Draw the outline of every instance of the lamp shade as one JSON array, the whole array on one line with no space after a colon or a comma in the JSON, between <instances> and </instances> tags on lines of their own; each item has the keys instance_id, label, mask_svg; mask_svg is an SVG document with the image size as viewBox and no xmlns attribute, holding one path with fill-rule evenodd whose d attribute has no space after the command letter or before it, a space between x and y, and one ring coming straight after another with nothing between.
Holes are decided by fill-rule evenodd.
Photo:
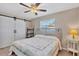
<instances>
[{"instance_id":1,"label":"lamp shade","mask_svg":"<svg viewBox=\"0 0 79 59\"><path fill-rule=\"evenodd\" d=\"M77 35L78 33L76 29L70 29L70 34L73 35Z\"/></svg>"},{"instance_id":2,"label":"lamp shade","mask_svg":"<svg viewBox=\"0 0 79 59\"><path fill-rule=\"evenodd\" d=\"M77 29L70 29L70 36L71 34L74 39L78 34Z\"/></svg>"}]
</instances>

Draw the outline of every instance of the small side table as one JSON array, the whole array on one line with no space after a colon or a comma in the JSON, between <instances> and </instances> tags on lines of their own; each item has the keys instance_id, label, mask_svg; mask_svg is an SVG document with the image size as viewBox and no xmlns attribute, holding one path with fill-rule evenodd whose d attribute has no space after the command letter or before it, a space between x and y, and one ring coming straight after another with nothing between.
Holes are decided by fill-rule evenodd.
<instances>
[{"instance_id":1,"label":"small side table","mask_svg":"<svg viewBox=\"0 0 79 59\"><path fill-rule=\"evenodd\" d=\"M67 37L67 51L69 51L73 52L73 56L74 56L76 52L78 54L79 53L78 49L77 44L79 44L79 38L72 39L74 38L71 37Z\"/></svg>"}]
</instances>

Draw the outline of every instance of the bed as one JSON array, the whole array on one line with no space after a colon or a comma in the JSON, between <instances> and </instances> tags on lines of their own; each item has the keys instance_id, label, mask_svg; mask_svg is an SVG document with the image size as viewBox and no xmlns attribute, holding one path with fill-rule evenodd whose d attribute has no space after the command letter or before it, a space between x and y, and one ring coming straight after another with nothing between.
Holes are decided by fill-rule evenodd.
<instances>
[{"instance_id":1,"label":"bed","mask_svg":"<svg viewBox=\"0 0 79 59\"><path fill-rule=\"evenodd\" d=\"M21 40L15 41L12 45L10 49L10 54L9 54L10 56L13 51L16 55L21 56L53 56L57 55L59 50L62 49L61 46L60 42L58 38L54 36L50 36L40 35L36 35L35 37Z\"/></svg>"}]
</instances>

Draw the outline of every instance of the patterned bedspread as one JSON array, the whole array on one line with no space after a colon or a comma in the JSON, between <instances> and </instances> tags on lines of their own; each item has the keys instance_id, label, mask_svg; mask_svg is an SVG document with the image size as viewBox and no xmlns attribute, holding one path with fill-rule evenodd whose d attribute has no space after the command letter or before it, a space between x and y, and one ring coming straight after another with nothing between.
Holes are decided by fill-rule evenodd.
<instances>
[{"instance_id":1,"label":"patterned bedspread","mask_svg":"<svg viewBox=\"0 0 79 59\"><path fill-rule=\"evenodd\" d=\"M52 50L54 52L59 45L60 47L59 40L55 37L49 37L45 36L47 37L43 36L36 36L38 37L28 38L30 39L25 39L17 41L14 42L13 45L15 47L20 51L26 55L30 55L35 56L33 55L37 56L37 55L41 56L45 55L49 55Z\"/></svg>"}]
</instances>

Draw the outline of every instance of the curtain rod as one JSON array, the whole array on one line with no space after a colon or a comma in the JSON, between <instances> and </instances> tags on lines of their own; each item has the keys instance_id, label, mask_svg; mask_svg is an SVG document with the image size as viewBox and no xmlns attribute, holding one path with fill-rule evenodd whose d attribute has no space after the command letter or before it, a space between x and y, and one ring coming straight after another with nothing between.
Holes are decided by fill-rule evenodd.
<instances>
[{"instance_id":1,"label":"curtain rod","mask_svg":"<svg viewBox=\"0 0 79 59\"><path fill-rule=\"evenodd\" d=\"M6 15L2 14L0 14L0 16L5 16L6 17L18 19L31 22L31 21L24 19L19 18Z\"/></svg>"}]
</instances>

